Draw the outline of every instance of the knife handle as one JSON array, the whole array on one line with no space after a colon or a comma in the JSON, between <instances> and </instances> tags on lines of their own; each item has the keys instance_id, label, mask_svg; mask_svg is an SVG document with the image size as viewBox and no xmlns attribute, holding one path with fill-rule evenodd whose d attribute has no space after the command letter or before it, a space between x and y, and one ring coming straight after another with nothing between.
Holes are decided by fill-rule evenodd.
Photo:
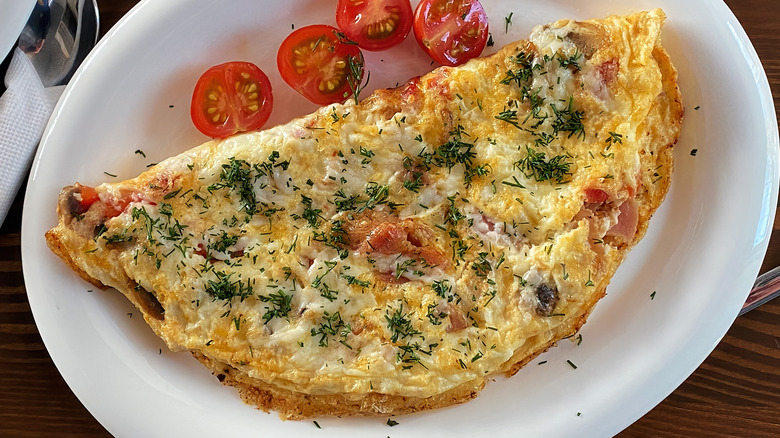
<instances>
[{"instance_id":1,"label":"knife handle","mask_svg":"<svg viewBox=\"0 0 780 438\"><path fill-rule=\"evenodd\" d=\"M780 265L771 270L764 273L757 278L739 314L742 315L754 309L780 295Z\"/></svg>"}]
</instances>

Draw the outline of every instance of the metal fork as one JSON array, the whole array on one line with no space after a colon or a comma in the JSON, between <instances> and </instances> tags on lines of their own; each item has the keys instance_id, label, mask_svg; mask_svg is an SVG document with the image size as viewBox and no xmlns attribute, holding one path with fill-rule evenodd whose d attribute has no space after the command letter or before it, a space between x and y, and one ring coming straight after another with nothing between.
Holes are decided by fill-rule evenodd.
<instances>
[{"instance_id":1,"label":"metal fork","mask_svg":"<svg viewBox=\"0 0 780 438\"><path fill-rule=\"evenodd\" d=\"M739 314L742 315L779 296L780 296L780 266L766 272L758 277L750 293Z\"/></svg>"}]
</instances>

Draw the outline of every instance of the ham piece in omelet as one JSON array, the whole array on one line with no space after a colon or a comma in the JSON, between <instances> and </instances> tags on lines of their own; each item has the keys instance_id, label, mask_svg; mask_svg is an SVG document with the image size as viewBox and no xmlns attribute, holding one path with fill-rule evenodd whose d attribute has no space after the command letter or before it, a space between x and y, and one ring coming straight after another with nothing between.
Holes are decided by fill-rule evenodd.
<instances>
[{"instance_id":1,"label":"ham piece in omelet","mask_svg":"<svg viewBox=\"0 0 780 438\"><path fill-rule=\"evenodd\" d=\"M664 12L655 10L588 21L564 20L535 28L527 41L511 43L495 54L454 68L440 67L395 89L379 90L359 103L334 104L280 126L209 142L162 162L133 179L89 188L78 184L62 189L58 207L59 223L45 235L50 248L88 282L118 290L140 309L150 327L175 351L189 350L224 383L236 387L244 401L294 420L318 415L401 414L463 402L475 397L491 376L512 374L535 356L580 329L629 249L638 242L670 185L672 154L684 114L674 68L660 41ZM82 196L96 199L87 209Z\"/></svg>"}]
</instances>

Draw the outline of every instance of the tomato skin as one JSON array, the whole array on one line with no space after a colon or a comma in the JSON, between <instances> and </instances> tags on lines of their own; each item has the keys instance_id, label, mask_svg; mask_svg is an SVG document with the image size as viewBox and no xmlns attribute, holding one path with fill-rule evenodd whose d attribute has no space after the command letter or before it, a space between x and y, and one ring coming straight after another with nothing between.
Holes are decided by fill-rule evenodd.
<instances>
[{"instance_id":1,"label":"tomato skin","mask_svg":"<svg viewBox=\"0 0 780 438\"><path fill-rule=\"evenodd\" d=\"M270 81L263 71L251 62L233 61L211 67L198 79L193 93L190 110L192 120L197 129L207 136L215 138L225 138L238 132L255 130L261 128L269 118L273 107L273 95Z\"/></svg>"},{"instance_id":2,"label":"tomato skin","mask_svg":"<svg viewBox=\"0 0 780 438\"><path fill-rule=\"evenodd\" d=\"M488 19L483 7L478 0L422 0L415 10L413 27L416 39L424 51L439 64L450 66L456 66L480 55L486 45L488 37Z\"/></svg>"},{"instance_id":3,"label":"tomato skin","mask_svg":"<svg viewBox=\"0 0 780 438\"><path fill-rule=\"evenodd\" d=\"M118 198L112 198L107 204L107 208L105 213L106 218L112 218L118 216L124 212L127 208L129 204L134 200L129 196L123 196Z\"/></svg>"},{"instance_id":4,"label":"tomato skin","mask_svg":"<svg viewBox=\"0 0 780 438\"><path fill-rule=\"evenodd\" d=\"M339 0L336 11L336 21L339 28L350 40L357 42L361 48L371 51L380 51L388 49L402 42L408 35L412 27L412 8L409 0Z\"/></svg>"},{"instance_id":5,"label":"tomato skin","mask_svg":"<svg viewBox=\"0 0 780 438\"><path fill-rule=\"evenodd\" d=\"M68 207L71 213L75 215L81 215L87 212L93 204L99 200L98 192L92 187L83 185L77 183L74 190L68 199Z\"/></svg>"},{"instance_id":6,"label":"tomato skin","mask_svg":"<svg viewBox=\"0 0 780 438\"><path fill-rule=\"evenodd\" d=\"M328 25L311 25L294 30L281 44L277 54L277 66L284 81L306 98L316 104L325 105L346 100L352 93L348 80L350 74L348 57L363 63L362 53L357 45L341 41L339 29ZM362 73L360 78L355 78L359 84L362 79Z\"/></svg>"},{"instance_id":7,"label":"tomato skin","mask_svg":"<svg viewBox=\"0 0 780 438\"><path fill-rule=\"evenodd\" d=\"M87 211L94 202L96 202L99 198L98 192L94 188L87 186L80 186L80 195L81 199L79 202L79 208L81 213Z\"/></svg>"}]
</instances>

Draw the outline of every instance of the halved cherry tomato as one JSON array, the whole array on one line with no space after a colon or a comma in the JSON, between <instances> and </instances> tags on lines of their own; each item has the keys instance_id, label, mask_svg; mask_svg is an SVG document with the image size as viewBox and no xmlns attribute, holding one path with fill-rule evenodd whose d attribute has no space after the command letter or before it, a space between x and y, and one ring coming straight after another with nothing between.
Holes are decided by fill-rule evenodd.
<instances>
[{"instance_id":1,"label":"halved cherry tomato","mask_svg":"<svg viewBox=\"0 0 780 438\"><path fill-rule=\"evenodd\" d=\"M215 138L225 138L237 132L256 130L263 126L270 116L273 104L272 88L269 79L261 69L249 62L234 61L211 67L199 78L193 93L191 105L191 118L197 129L206 135Z\"/></svg>"},{"instance_id":2,"label":"halved cherry tomato","mask_svg":"<svg viewBox=\"0 0 780 438\"><path fill-rule=\"evenodd\" d=\"M349 39L357 42L360 47L366 50L375 51L385 50L402 42L410 32L412 25L412 9L409 0L339 0L336 12L336 21L338 26Z\"/></svg>"},{"instance_id":3,"label":"halved cherry tomato","mask_svg":"<svg viewBox=\"0 0 780 438\"><path fill-rule=\"evenodd\" d=\"M482 6L478 0L422 0L415 11L413 27L416 39L425 52L437 62L443 65L453 66L461 64L480 55L486 45L488 37L488 18Z\"/></svg>"},{"instance_id":4,"label":"halved cherry tomato","mask_svg":"<svg viewBox=\"0 0 780 438\"><path fill-rule=\"evenodd\" d=\"M278 69L285 82L309 100L315 103L322 105L343 101L353 93L349 83L350 77L358 83L362 82L362 67L359 78L354 78L349 65L358 63L362 66L363 58L359 47L354 43L344 39L337 28L326 25L311 25L294 30L281 44L277 56Z\"/></svg>"}]
</instances>

